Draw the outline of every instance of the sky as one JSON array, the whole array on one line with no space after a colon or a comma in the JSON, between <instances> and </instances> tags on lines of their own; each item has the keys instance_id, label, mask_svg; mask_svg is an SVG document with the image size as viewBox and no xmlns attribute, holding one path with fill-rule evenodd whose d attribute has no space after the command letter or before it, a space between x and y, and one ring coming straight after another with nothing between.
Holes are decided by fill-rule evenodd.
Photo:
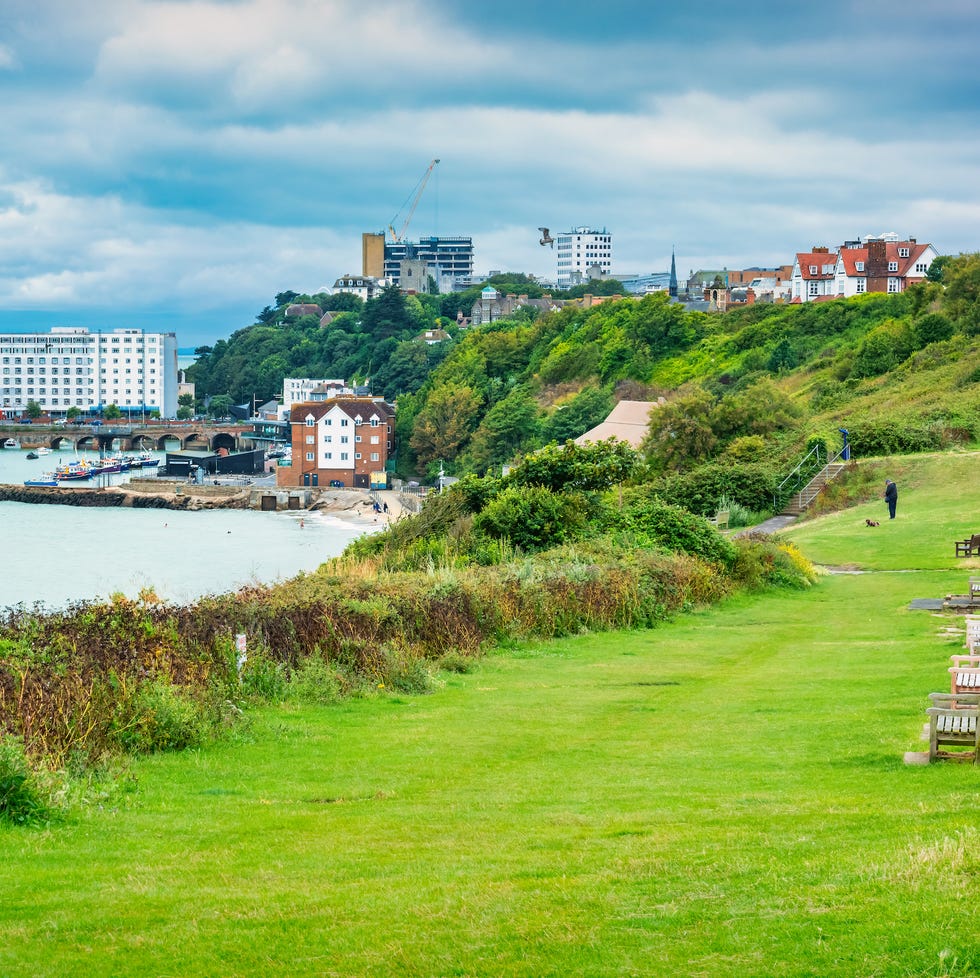
<instances>
[{"instance_id":1,"label":"sky","mask_svg":"<svg viewBox=\"0 0 980 978\"><path fill-rule=\"evenodd\" d=\"M696 5L626 0L494 0L45 0L0 0L0 329L38 329L66 325L175 331L182 348L211 343L250 323L279 291L314 292L361 268L361 233L404 224L412 194L432 159L439 158L406 231L409 239L435 234L473 236L476 271L515 270L554 279L555 251L539 245L539 229L607 228L612 237L614 275L667 270L674 249L681 278L692 269L781 265L812 247L890 231L933 243L941 255L980 250L980 9L975 0L826 0L819 4L705 0Z\"/></svg>"}]
</instances>

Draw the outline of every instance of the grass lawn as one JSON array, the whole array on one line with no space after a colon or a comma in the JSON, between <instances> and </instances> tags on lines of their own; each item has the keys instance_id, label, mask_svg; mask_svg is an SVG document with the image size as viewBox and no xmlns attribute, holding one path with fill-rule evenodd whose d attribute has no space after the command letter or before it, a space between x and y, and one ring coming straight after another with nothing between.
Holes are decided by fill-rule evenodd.
<instances>
[{"instance_id":1,"label":"grass lawn","mask_svg":"<svg viewBox=\"0 0 980 978\"><path fill-rule=\"evenodd\" d=\"M597 635L503 650L424 698L381 696L332 708L265 709L254 714L250 739L190 753L152 757L135 765L138 787L47 831L0 829L0 976L17 976L644 976L923 976L980 974L980 944L972 899L980 867L980 770L967 765L905 766L902 753L919 749L927 692L947 687L947 656L962 646L961 619L907 610L911 598L940 596L965 584L969 569L952 557L952 540L974 532L963 491L930 541L921 539L950 471L931 479L925 466L900 481L899 519L868 529L858 510L802 524L789 535L822 563L860 563L875 573L828 576L807 592L738 599L651 631ZM840 538L867 545L846 555Z\"/></svg>"}]
</instances>

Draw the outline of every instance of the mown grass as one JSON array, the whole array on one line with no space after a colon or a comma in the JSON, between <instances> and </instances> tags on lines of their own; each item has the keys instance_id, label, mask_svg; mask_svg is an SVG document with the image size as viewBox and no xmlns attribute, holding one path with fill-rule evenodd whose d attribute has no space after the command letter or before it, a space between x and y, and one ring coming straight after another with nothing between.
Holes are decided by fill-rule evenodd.
<instances>
[{"instance_id":1,"label":"mown grass","mask_svg":"<svg viewBox=\"0 0 980 978\"><path fill-rule=\"evenodd\" d=\"M907 610L911 598L942 595L967 578L944 538L935 538L935 566L913 572L826 576L815 589L738 598L650 631L589 635L501 650L468 674L447 674L430 697L379 696L321 708L265 709L254 714L248 740L133 761L138 789L109 796L45 831L1 828L0 975L147 975L588 976L653 975L975 975L980 968L972 899L978 869L980 773L965 765L904 766L903 752L918 749L927 693L946 683L946 657L963 643L956 619ZM924 467L901 500L896 523L866 530L878 549L862 561L870 570L898 568L903 552L928 556L913 498L940 498ZM811 521L790 533L820 560L850 524L838 516ZM971 507L962 493L948 504L966 521Z\"/></svg>"}]
</instances>

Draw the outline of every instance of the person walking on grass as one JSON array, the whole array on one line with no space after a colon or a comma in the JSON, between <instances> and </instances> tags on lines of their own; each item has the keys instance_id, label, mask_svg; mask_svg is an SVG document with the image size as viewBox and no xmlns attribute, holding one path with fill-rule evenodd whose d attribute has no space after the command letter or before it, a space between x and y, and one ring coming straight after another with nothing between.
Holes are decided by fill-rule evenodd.
<instances>
[{"instance_id":1,"label":"person walking on grass","mask_svg":"<svg viewBox=\"0 0 980 978\"><path fill-rule=\"evenodd\" d=\"M898 492L896 484L891 479L886 479L884 498L888 506L890 519L894 519L896 514Z\"/></svg>"}]
</instances>

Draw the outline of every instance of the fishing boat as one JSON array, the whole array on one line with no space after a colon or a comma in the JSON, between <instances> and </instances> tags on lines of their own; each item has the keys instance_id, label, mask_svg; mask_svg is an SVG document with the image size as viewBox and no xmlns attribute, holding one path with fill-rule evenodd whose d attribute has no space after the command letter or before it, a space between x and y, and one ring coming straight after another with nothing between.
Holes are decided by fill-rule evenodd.
<instances>
[{"instance_id":1,"label":"fishing boat","mask_svg":"<svg viewBox=\"0 0 980 978\"><path fill-rule=\"evenodd\" d=\"M80 460L60 465L55 469L54 476L57 481L68 481L85 480L90 478L98 472L95 464Z\"/></svg>"},{"instance_id":2,"label":"fishing boat","mask_svg":"<svg viewBox=\"0 0 980 978\"><path fill-rule=\"evenodd\" d=\"M25 487L57 487L59 483L52 473L42 479L26 480L24 482Z\"/></svg>"}]
</instances>

